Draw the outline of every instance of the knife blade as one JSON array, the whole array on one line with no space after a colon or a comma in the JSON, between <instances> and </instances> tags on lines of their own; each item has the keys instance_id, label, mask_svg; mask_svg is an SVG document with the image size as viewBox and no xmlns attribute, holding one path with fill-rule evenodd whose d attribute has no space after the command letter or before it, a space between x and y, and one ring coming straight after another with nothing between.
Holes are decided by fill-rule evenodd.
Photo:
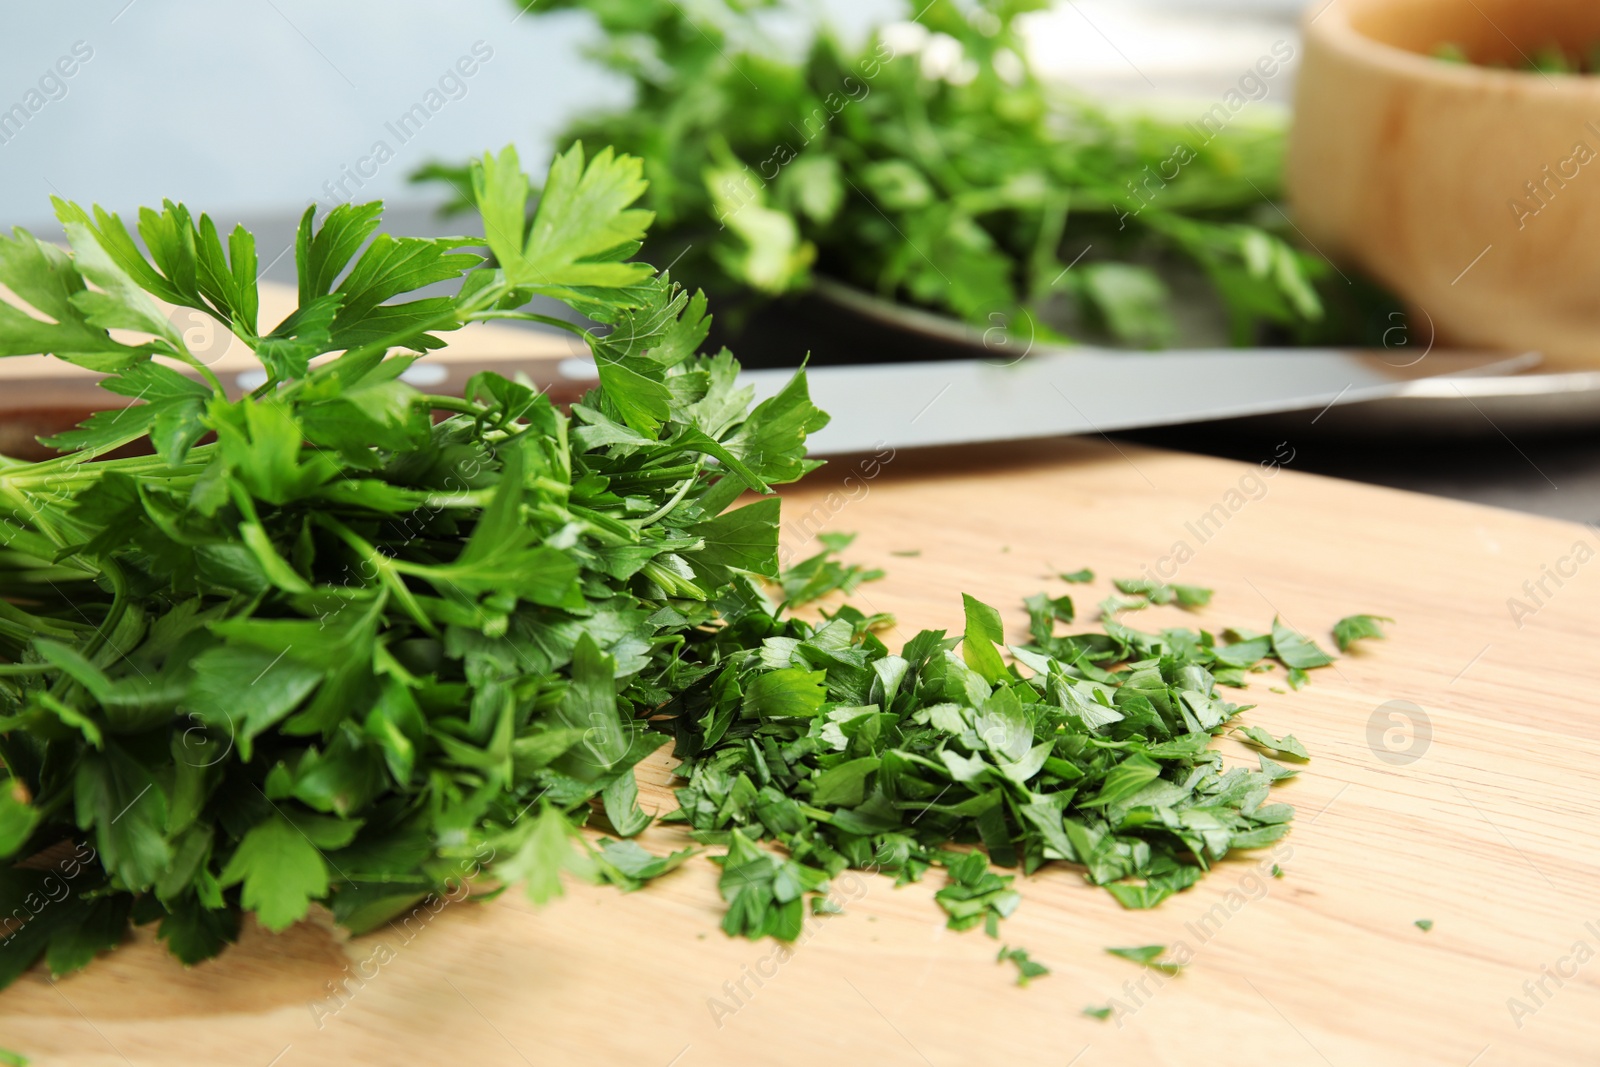
<instances>
[{"instance_id":1,"label":"knife blade","mask_svg":"<svg viewBox=\"0 0 1600 1067\"><path fill-rule=\"evenodd\" d=\"M1173 350L1148 354L1085 349L1065 354L1040 354L1006 367L976 360L821 367L806 372L812 400L833 419L807 442L814 454L841 454L936 445L963 445L1142 429L1279 411L1307 411L1314 420L1330 406L1402 394L1416 382L1515 373L1539 364L1538 354L1508 355L1503 352L1433 352L1407 366L1390 350L1272 349ZM764 399L789 382L790 371L749 371L741 377Z\"/></svg>"},{"instance_id":2,"label":"knife blade","mask_svg":"<svg viewBox=\"0 0 1600 1067\"><path fill-rule=\"evenodd\" d=\"M1086 349L1038 354L1008 365L972 360L820 367L806 372L812 398L833 420L807 441L812 453L830 454L1015 440L1175 425L1272 412L1308 411L1314 416L1329 407L1404 393L1414 383L1436 378L1516 373L1538 365L1538 354L1435 350L1418 359L1395 350L1287 349L1172 350L1158 354ZM780 390L792 372L761 370L742 375L762 399Z\"/></svg>"},{"instance_id":3,"label":"knife blade","mask_svg":"<svg viewBox=\"0 0 1600 1067\"><path fill-rule=\"evenodd\" d=\"M1042 353L1003 366L978 359L823 366L806 371L811 398L832 417L827 427L808 438L809 451L821 455L1012 440L1136 429L1274 412L1312 410L1399 394L1416 383L1441 378L1506 374L1529 369L1540 361L1536 353L1509 356L1504 352L1432 351L1417 359L1397 350L1290 349L1173 350L1159 354L1089 349ZM740 382L752 387L757 401L776 395L792 379L791 369L743 371ZM598 379L592 362L567 358L557 369L565 384Z\"/></svg>"},{"instance_id":4,"label":"knife blade","mask_svg":"<svg viewBox=\"0 0 1600 1067\"><path fill-rule=\"evenodd\" d=\"M1313 416L1331 406L1400 394L1415 382L1447 376L1479 376L1527 370L1540 361L1538 355L1436 350L1415 361L1393 350L1296 349L1237 349L1137 352L1086 349L1032 356L1006 367L976 360L825 367L806 373L814 402L833 419L807 442L814 453L825 454L1018 440L1076 434L1099 434L1281 411L1308 411ZM787 382L788 371L750 371L743 376L760 398L775 394Z\"/></svg>"},{"instance_id":5,"label":"knife blade","mask_svg":"<svg viewBox=\"0 0 1600 1067\"><path fill-rule=\"evenodd\" d=\"M1411 383L1438 377L1512 373L1537 364L1537 355L1440 350L1407 362L1404 352L1380 350L1294 349L1173 350L1157 354L1087 349L1036 354L1008 365L972 360L839 365L807 369L812 399L832 417L828 426L810 438L811 451L821 455L1109 432L1273 412L1317 409L1402 393ZM452 355L449 348L429 355L408 370L403 379L430 392L460 393L471 375L481 370L524 376L558 403L572 403L599 381L595 365L569 345L544 339L520 353ZM36 356L26 372L14 362L0 378L0 418L31 435L60 431L93 411L123 402L95 387L98 375ZM760 400L776 394L793 377L792 369L746 371L740 376ZM246 392L262 382L262 371L230 369L223 379L231 392ZM19 433L7 433L12 448Z\"/></svg>"}]
</instances>

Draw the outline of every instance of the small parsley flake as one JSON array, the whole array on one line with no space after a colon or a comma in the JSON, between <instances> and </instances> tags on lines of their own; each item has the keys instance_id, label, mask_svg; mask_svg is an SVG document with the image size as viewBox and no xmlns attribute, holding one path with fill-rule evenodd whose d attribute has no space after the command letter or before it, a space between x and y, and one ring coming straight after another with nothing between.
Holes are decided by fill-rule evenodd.
<instances>
[{"instance_id":1,"label":"small parsley flake","mask_svg":"<svg viewBox=\"0 0 1600 1067\"><path fill-rule=\"evenodd\" d=\"M1107 953L1160 971L1169 975L1175 975L1182 971L1186 964L1173 961L1168 961L1159 959L1169 951L1166 945L1147 945L1135 947L1106 948Z\"/></svg>"},{"instance_id":2,"label":"small parsley flake","mask_svg":"<svg viewBox=\"0 0 1600 1067\"><path fill-rule=\"evenodd\" d=\"M997 956L997 962L1001 963L1009 961L1015 965L1018 973L1017 985L1026 987L1032 979L1050 974L1048 967L1029 958L1029 953L1025 950L1003 946Z\"/></svg>"},{"instance_id":3,"label":"small parsley flake","mask_svg":"<svg viewBox=\"0 0 1600 1067\"><path fill-rule=\"evenodd\" d=\"M1381 624L1395 621L1387 617L1363 614L1351 616L1342 619L1333 626L1334 639L1339 650L1344 652L1361 639L1382 639L1386 637Z\"/></svg>"}]
</instances>

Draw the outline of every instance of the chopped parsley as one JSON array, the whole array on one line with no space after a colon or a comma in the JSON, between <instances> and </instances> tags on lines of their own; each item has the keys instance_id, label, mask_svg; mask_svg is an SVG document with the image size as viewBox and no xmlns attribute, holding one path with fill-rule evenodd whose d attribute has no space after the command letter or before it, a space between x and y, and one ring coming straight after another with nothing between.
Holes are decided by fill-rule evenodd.
<instances>
[{"instance_id":1,"label":"chopped parsley","mask_svg":"<svg viewBox=\"0 0 1600 1067\"><path fill-rule=\"evenodd\" d=\"M1338 649L1342 652L1347 651L1356 641L1369 638L1381 639L1386 636L1381 626L1382 623L1390 623L1394 621L1386 617L1363 614L1346 617L1340 620L1333 626L1333 634Z\"/></svg>"},{"instance_id":2,"label":"chopped parsley","mask_svg":"<svg viewBox=\"0 0 1600 1067\"><path fill-rule=\"evenodd\" d=\"M1026 987L1032 979L1050 974L1049 967L1030 959L1028 951L1018 948L1002 947L997 957L997 963L1010 962L1014 964L1018 973L1016 985Z\"/></svg>"},{"instance_id":3,"label":"chopped parsley","mask_svg":"<svg viewBox=\"0 0 1600 1067\"><path fill-rule=\"evenodd\" d=\"M1165 945L1148 945L1135 947L1109 948L1104 950L1109 954L1155 969L1169 975L1175 975L1181 972L1186 964L1160 959L1169 951Z\"/></svg>"}]
</instances>

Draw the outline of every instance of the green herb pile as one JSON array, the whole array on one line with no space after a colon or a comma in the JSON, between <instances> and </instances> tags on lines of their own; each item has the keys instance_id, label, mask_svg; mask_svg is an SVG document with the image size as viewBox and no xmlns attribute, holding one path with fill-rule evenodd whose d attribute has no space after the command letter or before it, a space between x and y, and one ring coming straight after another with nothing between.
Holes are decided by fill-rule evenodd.
<instances>
[{"instance_id":1,"label":"green herb pile","mask_svg":"<svg viewBox=\"0 0 1600 1067\"><path fill-rule=\"evenodd\" d=\"M532 221L525 217L530 185L511 150L475 164L472 179L495 269L462 250L484 239L419 240L377 233L382 205L344 206L299 227L299 310L266 333L257 326L257 258L252 238L170 203L138 218L144 253L118 217L57 201L71 254L20 231L0 243L0 280L36 313L0 303L0 356L44 352L107 374L104 388L137 401L48 442L70 453L43 463L0 463L0 860L0 892L8 937L0 954L0 985L45 953L53 972L71 971L118 942L129 922L160 921L160 935L186 963L212 956L236 935L243 911L280 931L321 901L351 930L371 928L494 857L496 872L542 896L559 889L560 851L596 796L619 832L639 827L632 766L655 746L640 720L694 673L685 649L751 585L744 571L776 576L777 500L729 509L738 497L805 474L805 436L827 420L808 400L804 375L752 410L731 355L696 356L707 327L703 306L646 265L630 261L652 217L631 205L644 190L639 161L603 151L587 162L580 145L554 162ZM526 385L481 373L460 398L424 396L400 378L416 356L468 321L513 316L534 296L554 297L613 329L592 343L602 384L566 416ZM232 401L150 297L211 314L255 350L269 379L251 395ZM624 851L592 854L592 871L624 884L671 864ZM395 298L458 278L455 297ZM152 454L93 460L142 441ZM66 862L71 893L57 895Z\"/></svg>"},{"instance_id":2,"label":"green herb pile","mask_svg":"<svg viewBox=\"0 0 1600 1067\"><path fill-rule=\"evenodd\" d=\"M1430 54L1436 59L1459 65L1479 65L1494 69L1516 69L1524 72L1551 75L1589 75L1600 73L1600 42L1596 42L1580 53L1571 52L1558 43L1550 43L1534 50L1531 55L1518 49L1522 62L1514 68L1501 61L1494 61L1477 64L1458 43L1448 42L1436 46Z\"/></svg>"},{"instance_id":3,"label":"green herb pile","mask_svg":"<svg viewBox=\"0 0 1600 1067\"><path fill-rule=\"evenodd\" d=\"M935 894L955 930L983 924L992 937L1021 900L1011 876L992 873L990 863L1031 873L1052 859L1071 861L1128 908L1149 908L1190 885L1231 850L1264 847L1286 834L1293 809L1267 800L1271 785L1296 773L1265 754L1300 762L1310 757L1299 741L1249 726L1236 738L1262 751L1257 768L1229 767L1209 743L1245 708L1225 700L1217 685L1244 686L1248 675L1277 665L1300 672L1333 662L1316 644L1276 620L1269 635L1172 629L1144 634L1103 616L1101 632L1058 637L1055 624L1075 617L1069 597L1029 597L1030 641L1007 646L999 612L968 595L963 636L924 630L894 655L872 632L887 620L844 606L815 623L753 611L731 620L699 653L705 680L663 708L688 785L676 792L680 807L662 821L688 823L698 842L728 847L722 879L727 933L792 939L800 933L804 898L847 868L876 871L914 882L934 865L946 868L946 885ZM755 847L763 837L783 845L782 855ZM982 845L983 852L949 849L950 844Z\"/></svg>"},{"instance_id":4,"label":"green herb pile","mask_svg":"<svg viewBox=\"0 0 1600 1067\"><path fill-rule=\"evenodd\" d=\"M1029 65L1016 20L1045 0L921 1L906 6L910 34L879 31L857 49L820 27L802 56L771 42L771 20L807 21L787 0L720 0L686 6L649 0L518 0L532 13L579 7L594 14L604 35L596 58L631 81L636 99L626 108L582 117L562 136L609 144L644 158L651 186L646 203L659 215L652 247L684 276L720 298L739 293L779 294L804 289L817 274L952 315L987 330L999 326L1028 337L1063 335L1151 348L1175 341L1174 292L1213 309L1236 344L1252 343L1268 325L1289 336L1308 336L1324 312L1315 284L1328 265L1290 245L1288 221L1270 202L1281 193L1282 123L1241 114L1221 129L1188 122L1117 112L1045 86ZM466 186L459 170L433 165L419 174Z\"/></svg>"},{"instance_id":5,"label":"green herb pile","mask_svg":"<svg viewBox=\"0 0 1600 1067\"><path fill-rule=\"evenodd\" d=\"M530 220L528 180L510 150L475 163L471 177L486 237L424 240L379 234L380 205L341 207L299 229L299 310L264 334L258 326L254 241L172 203L138 218L143 250L118 217L57 201L70 253L20 231L0 242L0 278L18 303L0 303L0 355L46 353L105 374L104 387L133 401L53 440L60 458L0 466L0 986L42 957L57 975L79 968L146 922L185 963L210 958L236 937L245 913L280 931L322 904L350 931L368 930L467 880L521 883L536 902L561 893L563 872L632 889L682 863L692 850L657 857L631 839L652 822L639 808L635 765L671 737L682 760L679 820L720 853L729 933L792 938L834 874L851 867L915 879L936 864L947 872L937 897L955 927L995 926L1020 899L1003 867L1072 861L1129 907L1147 907L1194 882L1213 860L1281 837L1292 812L1266 799L1283 766L1227 769L1207 744L1241 710L1218 693L1274 659L1305 670L1329 658L1293 631L1141 634L1107 618L1102 634L1055 636L1074 611L1068 597L1034 598L1030 639L1007 659L999 614L968 597L964 639L924 631L893 655L873 633L889 620L844 607L806 623L783 608L880 576L834 559L845 538L780 575L776 499L733 505L811 471L804 439L827 420L808 400L804 375L753 409L730 354L700 356L705 304L633 257L648 225L639 160L578 147L556 159ZM565 414L524 384L483 373L458 397L422 395L401 378L420 353L472 320L545 316L519 308L552 296L612 330L590 335L602 384ZM258 354L268 380L251 394L232 400L150 297L212 314ZM1205 591L1123 584L1145 601L1202 604ZM1299 743L1250 729L1241 738L1283 756L1305 757ZM456 296L406 298L419 287L455 279ZM1348 639L1377 635L1371 619L1344 629ZM1022 978L1044 972L1013 951ZM495 267L463 249L487 244Z\"/></svg>"}]
</instances>

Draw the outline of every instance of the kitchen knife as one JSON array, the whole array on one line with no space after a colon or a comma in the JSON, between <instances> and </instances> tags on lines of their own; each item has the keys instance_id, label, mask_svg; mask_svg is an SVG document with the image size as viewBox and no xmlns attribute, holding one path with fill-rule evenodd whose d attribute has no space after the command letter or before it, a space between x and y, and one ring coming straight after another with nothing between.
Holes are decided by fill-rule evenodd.
<instances>
[{"instance_id":1,"label":"kitchen knife","mask_svg":"<svg viewBox=\"0 0 1600 1067\"><path fill-rule=\"evenodd\" d=\"M1276 412L1306 411L1310 422L1331 406L1402 394L1415 383L1435 378L1509 374L1538 364L1538 355L1435 350L1418 360L1398 350L1275 349L1176 350L1153 354L1087 349L1035 355L1005 366L978 360L832 366L807 371L812 398L833 420L807 441L811 452L831 454L1109 432ZM778 392L792 372L760 370L743 375L761 398Z\"/></svg>"},{"instance_id":2,"label":"kitchen knife","mask_svg":"<svg viewBox=\"0 0 1600 1067\"><path fill-rule=\"evenodd\" d=\"M807 369L812 399L832 417L829 425L809 439L813 453L832 454L1099 433L1265 413L1305 410L1311 420L1332 405L1402 394L1411 383L1443 376L1475 376L1524 370L1538 361L1535 355L1435 350L1416 360L1399 350L1274 349L1174 350L1159 354L1086 349L1037 354L1008 365L966 360L828 366ZM416 363L403 378L431 392L459 392L473 373L482 370L525 376L559 403L571 403L597 383L596 367L576 342L529 334L529 351L511 355L445 349ZM98 376L49 358L23 357L0 362L0 419L9 425L7 449L15 450L19 433L44 434L68 427L91 411L123 402L93 385ZM259 368L249 369L232 353L215 368L231 390L247 391L265 380ZM762 399L775 394L792 378L792 369L745 371L741 378Z\"/></svg>"}]
</instances>

